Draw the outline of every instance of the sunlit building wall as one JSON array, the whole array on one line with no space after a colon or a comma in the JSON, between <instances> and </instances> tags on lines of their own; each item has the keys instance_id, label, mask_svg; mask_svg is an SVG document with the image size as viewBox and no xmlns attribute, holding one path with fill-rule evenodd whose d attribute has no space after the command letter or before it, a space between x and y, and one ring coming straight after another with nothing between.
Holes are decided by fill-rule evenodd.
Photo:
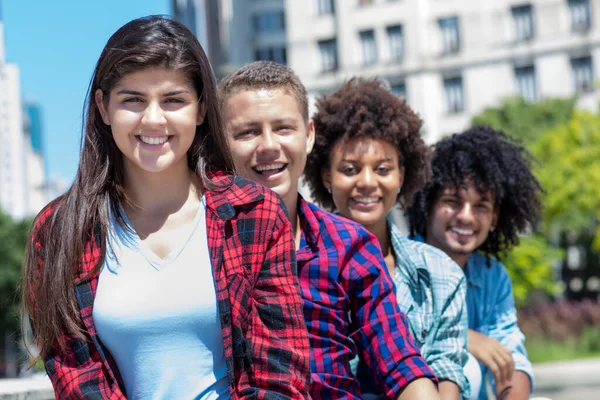
<instances>
[{"instance_id":1,"label":"sunlit building wall","mask_svg":"<svg viewBox=\"0 0 600 400\"><path fill-rule=\"evenodd\" d=\"M471 0L309 0L305 2L285 0L288 49L288 63L300 76L312 95L333 91L347 78L356 75L386 78L394 92L403 95L424 120L425 139L432 143L443 136L466 128L474 115L488 107L497 106L503 98L519 94L532 101L550 97L580 96L582 103L599 96L594 84L600 76L600 0L526 0L517 2L506 0L487 1Z\"/></svg>"}]
</instances>

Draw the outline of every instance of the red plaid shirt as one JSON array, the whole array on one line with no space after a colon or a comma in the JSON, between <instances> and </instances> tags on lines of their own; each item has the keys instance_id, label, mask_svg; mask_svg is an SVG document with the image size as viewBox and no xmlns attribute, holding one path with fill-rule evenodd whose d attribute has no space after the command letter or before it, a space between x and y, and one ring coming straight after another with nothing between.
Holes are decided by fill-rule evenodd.
<instances>
[{"instance_id":1,"label":"red plaid shirt","mask_svg":"<svg viewBox=\"0 0 600 400\"><path fill-rule=\"evenodd\" d=\"M290 224L282 200L272 192L241 178L237 178L225 189L206 191L207 225L208 242L215 281L230 388L231 399L296 399L307 398L310 380L310 351L306 327L302 314L302 305L296 273L295 250ZM98 282L98 275L88 276L100 260L100 249L95 240L91 240L83 257L82 266L75 279L75 288L87 339L82 341L66 333L62 339L69 351L63 354L57 344L44 361L58 399L125 399L125 390L114 360L99 340L92 318L94 299ZM231 182L231 177L216 174L212 179L219 185ZM37 220L43 223L51 214L53 207L47 207ZM39 249L43 239L33 236L34 244Z\"/></svg>"}]
</instances>

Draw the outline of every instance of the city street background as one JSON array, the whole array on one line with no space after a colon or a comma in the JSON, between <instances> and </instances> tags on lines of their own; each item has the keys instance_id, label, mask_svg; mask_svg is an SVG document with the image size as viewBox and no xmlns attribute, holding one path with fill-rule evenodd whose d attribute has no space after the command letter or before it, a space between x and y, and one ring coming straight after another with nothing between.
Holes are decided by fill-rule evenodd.
<instances>
[{"instance_id":1,"label":"city street background","mask_svg":"<svg viewBox=\"0 0 600 400\"><path fill-rule=\"evenodd\" d=\"M85 95L98 57L110 35L131 19L152 14L168 14L186 24L198 37L210 59L218 79L249 61L271 60L287 64L295 70L309 91L312 112L315 98L335 90L347 79L356 75L384 79L395 94L405 99L424 121L422 135L429 144L479 123L503 130L521 142L535 157L534 173L545 189L543 222L522 238L519 246L501 259L511 275L521 328L527 336L526 346L538 376L537 394L556 399L600 399L600 95L600 0L215 0L106 0L101 2L0 0L0 400L11 391L41 389L46 385L39 368L27 371L20 329L17 291L28 228L37 211L68 188L77 170Z\"/></svg>"}]
</instances>

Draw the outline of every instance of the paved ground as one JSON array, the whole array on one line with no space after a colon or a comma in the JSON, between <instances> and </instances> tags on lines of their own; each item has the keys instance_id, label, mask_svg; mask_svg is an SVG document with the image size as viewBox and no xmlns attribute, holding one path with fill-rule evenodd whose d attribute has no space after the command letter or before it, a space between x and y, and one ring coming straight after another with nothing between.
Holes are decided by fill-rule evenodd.
<instances>
[{"instance_id":1,"label":"paved ground","mask_svg":"<svg viewBox=\"0 0 600 400\"><path fill-rule=\"evenodd\" d=\"M538 364L534 366L534 373L536 377L536 396L545 397L555 400L600 400L600 359L592 359L590 360L584 360Z\"/></svg>"}]
</instances>

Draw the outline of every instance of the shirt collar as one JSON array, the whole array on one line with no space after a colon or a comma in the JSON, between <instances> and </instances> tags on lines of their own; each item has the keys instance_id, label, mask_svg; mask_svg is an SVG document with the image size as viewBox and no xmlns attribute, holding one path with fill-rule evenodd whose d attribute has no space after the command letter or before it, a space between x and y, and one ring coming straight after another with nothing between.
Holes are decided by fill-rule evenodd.
<instances>
[{"instance_id":1,"label":"shirt collar","mask_svg":"<svg viewBox=\"0 0 600 400\"><path fill-rule=\"evenodd\" d=\"M414 257L414 253L410 251L411 247L410 239L405 236L393 222L391 215L388 215L387 221L390 231L391 244L395 255L396 273L403 273L414 283L418 282L419 278L422 274L429 275L429 271L427 267L419 257Z\"/></svg>"},{"instance_id":2,"label":"shirt collar","mask_svg":"<svg viewBox=\"0 0 600 400\"><path fill-rule=\"evenodd\" d=\"M214 212L223 220L228 220L233 218L236 214L235 207L259 201L265 198L256 184L244 178L237 176L228 175L222 172L209 172L208 175L212 183L213 187L209 188L203 181L203 185L206 196L206 207Z\"/></svg>"},{"instance_id":3,"label":"shirt collar","mask_svg":"<svg viewBox=\"0 0 600 400\"><path fill-rule=\"evenodd\" d=\"M476 251L471 254L464 268L464 272L467 279L468 284L475 287L480 288L482 287L484 269L487 267L487 256L482 253Z\"/></svg>"}]
</instances>

